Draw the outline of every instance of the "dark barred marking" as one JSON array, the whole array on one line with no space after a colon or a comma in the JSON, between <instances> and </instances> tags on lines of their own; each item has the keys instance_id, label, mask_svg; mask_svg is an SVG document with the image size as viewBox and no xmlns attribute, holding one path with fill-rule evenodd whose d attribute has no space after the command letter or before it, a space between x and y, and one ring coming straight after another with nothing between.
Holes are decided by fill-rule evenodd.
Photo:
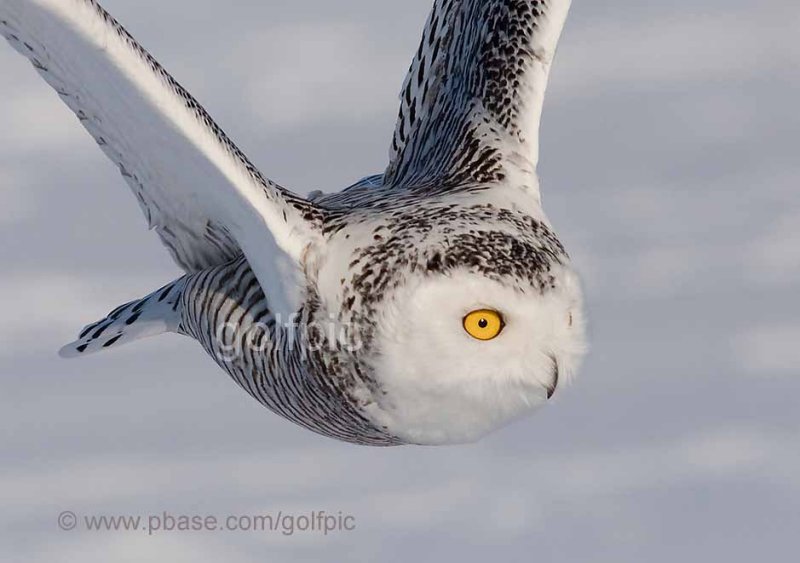
<instances>
[{"instance_id":1,"label":"dark barred marking","mask_svg":"<svg viewBox=\"0 0 800 563\"><path fill-rule=\"evenodd\" d=\"M119 334L106 342L102 347L107 348L111 346L117 342L121 337L122 339L123 334Z\"/></svg>"},{"instance_id":2,"label":"dark barred marking","mask_svg":"<svg viewBox=\"0 0 800 563\"><path fill-rule=\"evenodd\" d=\"M113 320L110 320L104 324L92 334L91 339L94 340L98 339L108 328L113 322Z\"/></svg>"},{"instance_id":3,"label":"dark barred marking","mask_svg":"<svg viewBox=\"0 0 800 563\"><path fill-rule=\"evenodd\" d=\"M317 306L305 306L296 326L278 325L269 308L267 300L245 258L189 276L181 299L182 307L181 332L198 340L203 347L240 387L262 404L277 414L308 429L333 438L359 444L380 445L398 445L399 440L374 426L361 412L359 403L351 394L357 382L352 377L352 362L345 358L346 354L324 341L324 335L307 335L300 327L315 325L317 315L323 314ZM219 327L230 323L237 328L230 342L218 342ZM226 357L225 348L233 348L236 352ZM323 340L308 342L307 338Z\"/></svg>"},{"instance_id":4,"label":"dark barred marking","mask_svg":"<svg viewBox=\"0 0 800 563\"><path fill-rule=\"evenodd\" d=\"M550 25L548 18L553 1L549 0L436 0L405 82L386 181L390 185L407 186L432 192L462 190L472 185L503 182L512 163L512 153L526 154L527 135L533 136L538 132L525 130L529 109L525 107L527 91L521 86L536 80L532 75L535 66L550 64L534 48L534 40L541 27Z\"/></svg>"}]
</instances>

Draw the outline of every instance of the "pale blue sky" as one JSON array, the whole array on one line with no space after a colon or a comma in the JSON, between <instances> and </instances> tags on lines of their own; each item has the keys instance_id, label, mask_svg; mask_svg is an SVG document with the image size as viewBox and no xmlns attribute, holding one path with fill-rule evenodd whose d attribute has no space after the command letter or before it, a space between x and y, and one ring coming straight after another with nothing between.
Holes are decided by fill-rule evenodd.
<instances>
[{"instance_id":1,"label":"pale blue sky","mask_svg":"<svg viewBox=\"0 0 800 563\"><path fill-rule=\"evenodd\" d=\"M800 414L800 201L799 196L800 7L794 2L739 0L595 3L575 0L556 64L544 115L541 172L546 209L585 277L592 350L578 380L546 410L470 447L365 449L327 441L274 416L240 391L192 342L171 335L77 362L60 361L54 353L86 323L172 279L178 274L114 169L49 88L8 45L0 46L0 281L0 560L40 562L170 561L179 562L494 560L628 562L789 560L794 554L800 518ZM267 175L299 191L334 190L384 167L396 110L397 95L431 0L243 1L104 0L104 4L201 102ZM167 534L58 532L58 512L249 514L311 510L345 511L357 517L357 531L335 537L200 533Z\"/></svg>"}]
</instances>

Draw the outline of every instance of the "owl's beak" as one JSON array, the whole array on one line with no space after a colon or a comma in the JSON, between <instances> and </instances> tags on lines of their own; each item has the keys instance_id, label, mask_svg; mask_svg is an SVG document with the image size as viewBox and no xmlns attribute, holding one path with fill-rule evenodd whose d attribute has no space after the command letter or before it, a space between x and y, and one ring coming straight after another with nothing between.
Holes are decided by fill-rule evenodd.
<instances>
[{"instance_id":1,"label":"owl's beak","mask_svg":"<svg viewBox=\"0 0 800 563\"><path fill-rule=\"evenodd\" d=\"M553 396L556 391L559 381L559 367L557 359L554 355L549 355L553 363L553 380L551 385L547 387L547 399L550 400Z\"/></svg>"}]
</instances>

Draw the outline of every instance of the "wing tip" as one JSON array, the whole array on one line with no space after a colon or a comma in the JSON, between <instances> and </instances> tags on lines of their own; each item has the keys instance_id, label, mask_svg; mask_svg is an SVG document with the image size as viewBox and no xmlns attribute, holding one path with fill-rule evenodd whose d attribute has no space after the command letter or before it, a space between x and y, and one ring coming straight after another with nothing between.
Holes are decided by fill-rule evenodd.
<instances>
[{"instance_id":1,"label":"wing tip","mask_svg":"<svg viewBox=\"0 0 800 563\"><path fill-rule=\"evenodd\" d=\"M63 359L73 359L87 355L91 352L88 348L86 344L79 341L75 341L64 346L58 350L58 356Z\"/></svg>"}]
</instances>

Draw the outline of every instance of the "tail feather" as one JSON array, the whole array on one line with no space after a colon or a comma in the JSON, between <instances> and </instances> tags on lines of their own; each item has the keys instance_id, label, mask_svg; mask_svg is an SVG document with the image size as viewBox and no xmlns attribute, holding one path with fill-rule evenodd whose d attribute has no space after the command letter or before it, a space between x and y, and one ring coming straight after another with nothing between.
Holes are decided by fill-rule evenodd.
<instances>
[{"instance_id":1,"label":"tail feather","mask_svg":"<svg viewBox=\"0 0 800 563\"><path fill-rule=\"evenodd\" d=\"M81 332L77 340L63 347L59 352L60 357L69 358L83 356L128 343L140 339L164 333L177 331L181 321L180 302L186 281L184 277L169 284L141 299L127 303L113 310L107 317L85 327Z\"/></svg>"}]
</instances>

